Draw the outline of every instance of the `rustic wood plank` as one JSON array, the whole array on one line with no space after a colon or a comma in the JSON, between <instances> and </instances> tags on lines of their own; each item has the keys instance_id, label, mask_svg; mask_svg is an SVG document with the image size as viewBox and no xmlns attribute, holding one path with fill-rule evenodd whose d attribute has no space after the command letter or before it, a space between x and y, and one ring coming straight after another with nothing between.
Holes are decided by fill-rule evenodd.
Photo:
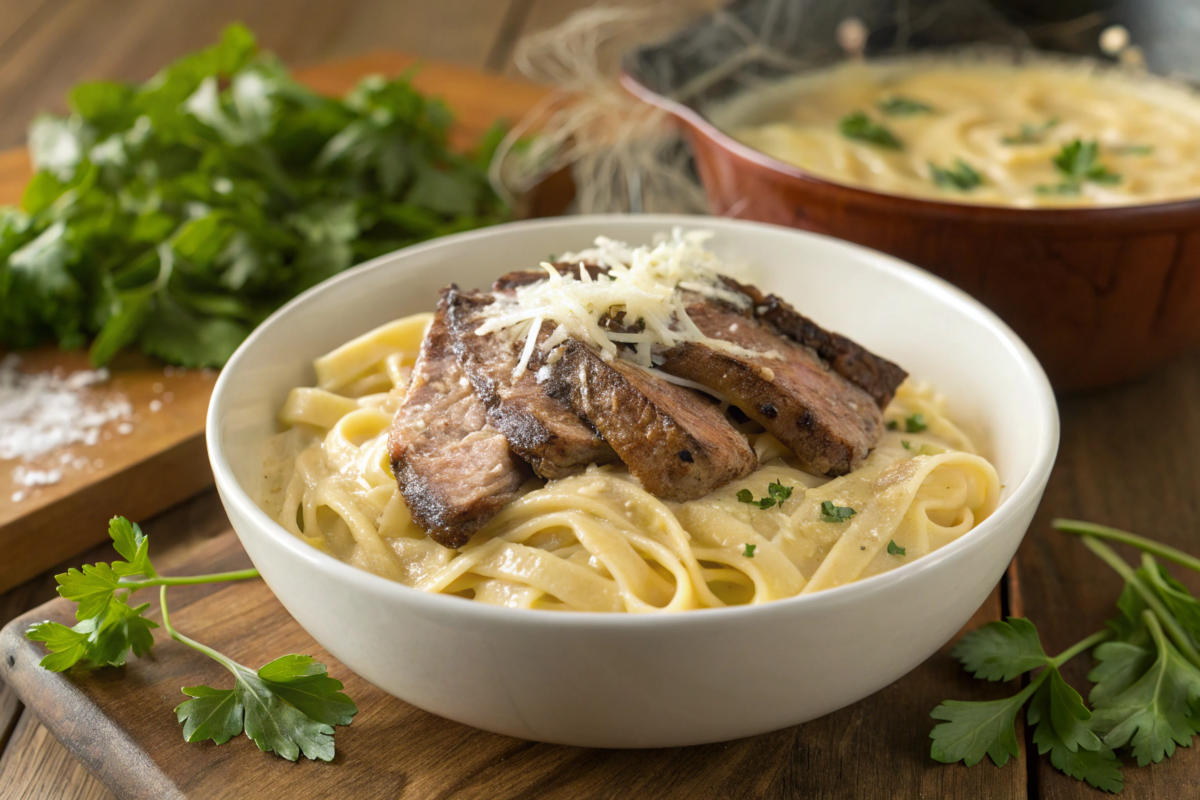
<instances>
[{"instance_id":1,"label":"rustic wood plank","mask_svg":"<svg viewBox=\"0 0 1200 800\"><path fill-rule=\"evenodd\" d=\"M440 0L436 4L415 0L363 0L337 4L316 0L279 0L249 4L235 0L65 0L37 3L22 0L0 1L0 95L0 106L7 112L0 120L0 146L13 146L23 141L27 123L39 111L63 112L67 90L78 81L102 78L144 81L167 62L213 42L225 25L240 19L260 35L261 44L289 64L305 64L382 49L404 49L419 55L483 68L510 0Z\"/></svg>"},{"instance_id":2,"label":"rustic wood plank","mask_svg":"<svg viewBox=\"0 0 1200 800\"><path fill-rule=\"evenodd\" d=\"M228 683L221 667L173 642L160 643L153 658L135 661L123 669L66 677L36 668L41 651L20 634L31 619L69 614L67 605L59 600L14 623L0 635L0 667L49 729L122 797L161 797L178 790L194 797L247 790L273 797L299 791L310 797L343 792L468 797L602 797L624 790L632 796L749 796L871 797L885 786L889 796L1024 797L1025 773L1017 764L1003 770L945 767L928 760L929 710L946 696L989 698L1006 690L968 679L943 650L907 677L860 703L804 726L730 743L662 751L599 751L534 744L485 733L428 714L389 697L347 671L312 642L259 581L240 584L172 589L173 620L180 629L246 663L261 663L285 652L310 652L330 664L332 673L344 681L362 710L352 726L338 730L339 754L332 767L309 763L293 765L262 754L244 737L221 747L185 744L170 709L180 699L179 686L194 682ZM170 552L185 573L238 568L248 562L231 532ZM11 773L24 775L29 761L50 761L47 745L22 749ZM194 523L210 529L218 525L220 510L196 507ZM999 616L999 591L976 614L975 624ZM151 537L168 527L165 517L152 527Z\"/></svg>"},{"instance_id":3,"label":"rustic wood plank","mask_svg":"<svg viewBox=\"0 0 1200 800\"><path fill-rule=\"evenodd\" d=\"M1164 370L1136 383L1061 399L1062 439L1058 460L1037 517L1018 555L1025 614L1037 624L1048 652L1059 652L1099 628L1112 615L1121 585L1119 577L1088 552L1077 538L1050 530L1049 523L1054 516L1081 518L1141 533L1200 555L1200 403L1200 357L1199 353L1179 361ZM1126 762L1124 796L1169 799L1200 795L1200 753L1182 748L1164 762L1144 769ZM1038 791L1043 800L1097 797L1095 790L1056 771L1044 757L1037 764ZM1086 696L1091 685L1085 677L1092 665L1084 656L1067 665L1063 675ZM1173 571L1196 592L1200 590L1200 578L1178 569ZM1139 558L1133 551L1119 548L1128 561Z\"/></svg>"},{"instance_id":4,"label":"rustic wood plank","mask_svg":"<svg viewBox=\"0 0 1200 800\"><path fill-rule=\"evenodd\" d=\"M0 786L0 797L4 800L112 800L114 794L88 773L81 763L70 754L28 710L21 719L11 745L0 759L0 773L5 779Z\"/></svg>"}]
</instances>

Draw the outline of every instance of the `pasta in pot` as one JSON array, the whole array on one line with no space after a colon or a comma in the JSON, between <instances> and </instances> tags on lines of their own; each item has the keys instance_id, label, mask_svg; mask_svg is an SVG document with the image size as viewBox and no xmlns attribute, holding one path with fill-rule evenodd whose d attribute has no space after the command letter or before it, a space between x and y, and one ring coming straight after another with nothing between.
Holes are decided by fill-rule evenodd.
<instances>
[{"instance_id":1,"label":"pasta in pot","mask_svg":"<svg viewBox=\"0 0 1200 800\"><path fill-rule=\"evenodd\" d=\"M1101 68L1093 61L1042 56L1014 64L999 57L965 54L953 56L918 56L864 63L848 62L747 92L709 113L714 123L748 146L826 179L887 193L951 202L1022 207L1122 206L1164 202L1200 196L1200 104L1192 88L1141 72Z\"/></svg>"},{"instance_id":2,"label":"pasta in pot","mask_svg":"<svg viewBox=\"0 0 1200 800\"><path fill-rule=\"evenodd\" d=\"M673 611L765 602L834 587L889 570L934 551L968 532L996 508L1000 487L995 469L946 415L943 401L927 387L904 383L885 413L889 429L862 467L834 480L807 474L773 435L746 431L762 466L751 474L700 499L683 503L663 502L640 487L621 466L590 467L582 474L548 482L529 480L519 496L458 550L442 547L413 523L391 470L387 443L389 426L404 393L430 314L419 314L382 326L315 361L318 386L293 389L279 415L287 430L271 440L265 465L261 506L292 534L347 563L424 591L456 595L510 607L615 612ZM776 497L771 485L792 489L790 495L766 508L738 497ZM848 518L828 522L830 509L855 509Z\"/></svg>"}]
</instances>

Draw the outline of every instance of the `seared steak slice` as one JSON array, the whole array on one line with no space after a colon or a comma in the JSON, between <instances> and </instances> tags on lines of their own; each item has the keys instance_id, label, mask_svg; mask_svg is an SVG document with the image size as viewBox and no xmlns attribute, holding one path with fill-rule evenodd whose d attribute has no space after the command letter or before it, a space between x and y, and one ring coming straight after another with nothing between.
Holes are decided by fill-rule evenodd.
<instances>
[{"instance_id":1,"label":"seared steak slice","mask_svg":"<svg viewBox=\"0 0 1200 800\"><path fill-rule=\"evenodd\" d=\"M514 380L514 373L526 341L511 339L503 334L476 335L475 331L485 321L484 310L496 300L492 296L451 290L447 296L449 333L452 347L476 394L486 407L489 422L505 436L511 448L528 462L540 477L552 479L578 472L591 463L603 464L616 460L616 452L570 408L547 393L536 377L544 355L536 348L524 374ZM538 334L539 342L545 340L554 328L553 323L545 323Z\"/></svg>"},{"instance_id":2,"label":"seared steak slice","mask_svg":"<svg viewBox=\"0 0 1200 800\"><path fill-rule=\"evenodd\" d=\"M827 367L813 351L775 333L765 322L744 315L723 304L700 299L687 305L687 313L704 334L760 353L775 352L781 358L740 356L698 342L686 342L656 352L663 371L703 384L721 394L776 437L815 470L830 476L844 475L861 465L883 432L882 412L870 394Z\"/></svg>"},{"instance_id":3,"label":"seared steak slice","mask_svg":"<svg viewBox=\"0 0 1200 800\"><path fill-rule=\"evenodd\" d=\"M724 281L729 287L748 296L752 300L755 316L763 320L778 333L814 351L838 373L870 394L881 409L885 408L893 397L896 389L907 376L907 372L894 363L872 353L846 337L826 330L798 312L790 304L773 294L765 295L759 288L725 277Z\"/></svg>"},{"instance_id":4,"label":"seared steak slice","mask_svg":"<svg viewBox=\"0 0 1200 800\"><path fill-rule=\"evenodd\" d=\"M700 498L720 486L752 472L759 464L745 437L732 427L716 404L697 392L666 382L634 364L619 359L605 360L599 352L574 338L562 346L561 356L550 368L550 376L545 385L550 393L567 403L598 430L648 491L665 499L682 501Z\"/></svg>"},{"instance_id":5,"label":"seared steak slice","mask_svg":"<svg viewBox=\"0 0 1200 800\"><path fill-rule=\"evenodd\" d=\"M526 466L510 449L504 435L488 422L485 405L477 398L452 349L446 322L447 300L442 297L415 364L407 395L393 422L389 439L393 470L412 517L436 541L448 547L462 547L470 537L515 496L527 475Z\"/></svg>"},{"instance_id":6,"label":"seared steak slice","mask_svg":"<svg viewBox=\"0 0 1200 800\"><path fill-rule=\"evenodd\" d=\"M541 281L546 279L548 273L543 269L536 270L520 270L507 273L503 275L494 282L492 288L498 294L509 293L520 287ZM569 274L578 279L580 274L578 263L555 262L551 265L562 274ZM590 276L594 279L601 274L607 272L607 268L591 263L585 265Z\"/></svg>"}]
</instances>

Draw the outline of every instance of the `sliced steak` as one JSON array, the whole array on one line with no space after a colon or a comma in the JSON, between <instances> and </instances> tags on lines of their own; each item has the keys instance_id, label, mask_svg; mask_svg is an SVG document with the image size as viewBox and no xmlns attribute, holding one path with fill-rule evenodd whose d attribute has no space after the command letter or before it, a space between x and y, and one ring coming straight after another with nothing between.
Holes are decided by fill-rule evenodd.
<instances>
[{"instance_id":1,"label":"sliced steak","mask_svg":"<svg viewBox=\"0 0 1200 800\"><path fill-rule=\"evenodd\" d=\"M738 282L730 278L722 277L727 286L748 296L752 302L755 316L763 320L776 332L814 351L838 373L870 394L881 410L889 404L897 388L907 376L906 371L897 365L867 350L845 336L825 330L810 319L802 315L790 304L773 294L765 294L755 286Z\"/></svg>"},{"instance_id":2,"label":"sliced steak","mask_svg":"<svg viewBox=\"0 0 1200 800\"><path fill-rule=\"evenodd\" d=\"M452 349L446 322L447 300L442 297L415 364L407 395L393 422L389 439L392 464L400 489L413 518L436 541L448 547L462 547L472 535L513 498L527 475L527 467L511 450L503 434L489 423L485 407L475 394Z\"/></svg>"},{"instance_id":3,"label":"sliced steak","mask_svg":"<svg viewBox=\"0 0 1200 800\"><path fill-rule=\"evenodd\" d=\"M698 342L686 342L655 352L663 371L703 384L721 394L776 437L816 471L831 476L844 475L861 465L883 432L882 413L871 394L830 369L815 352L775 333L765 322L747 316L721 303L699 299L688 304L687 313L705 335L760 353L775 352L779 357L737 355Z\"/></svg>"},{"instance_id":4,"label":"sliced steak","mask_svg":"<svg viewBox=\"0 0 1200 800\"><path fill-rule=\"evenodd\" d=\"M453 349L476 394L486 407L489 422L505 436L511 448L529 463L540 477L551 479L573 474L592 463L603 464L616 460L617 455L605 441L568 406L548 394L536 378L544 355L536 348L524 374L514 380L513 375L526 341L513 339L502 333L479 336L474 332L485 321L484 310L497 300L493 296L452 290L447 295L449 333ZM547 338L555 326L546 322L538 333L539 343Z\"/></svg>"},{"instance_id":5,"label":"sliced steak","mask_svg":"<svg viewBox=\"0 0 1200 800\"><path fill-rule=\"evenodd\" d=\"M507 273L503 275L494 282L492 288L498 294L509 293L520 287L532 284L546 279L548 273L543 269L537 270L520 270ZM551 264L560 274L568 274L577 279L580 275L580 263L559 262ZM594 279L600 275L607 272L608 269L597 264L587 263L585 266L590 276Z\"/></svg>"},{"instance_id":6,"label":"sliced steak","mask_svg":"<svg viewBox=\"0 0 1200 800\"><path fill-rule=\"evenodd\" d=\"M665 499L682 501L700 498L720 486L752 472L758 465L757 458L743 435L733 428L715 403L699 393L667 382L631 363L619 359L605 360L597 350L573 338L564 344L545 384L549 392L568 404L598 430L648 491Z\"/></svg>"}]
</instances>

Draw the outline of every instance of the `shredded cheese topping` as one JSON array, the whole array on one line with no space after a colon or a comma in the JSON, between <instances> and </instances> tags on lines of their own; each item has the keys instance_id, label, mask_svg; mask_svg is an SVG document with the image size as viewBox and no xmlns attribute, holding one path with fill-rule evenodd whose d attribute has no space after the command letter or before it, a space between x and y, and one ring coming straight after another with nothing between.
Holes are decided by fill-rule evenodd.
<instances>
[{"instance_id":1,"label":"shredded cheese topping","mask_svg":"<svg viewBox=\"0 0 1200 800\"><path fill-rule=\"evenodd\" d=\"M594 248L562 255L558 261L573 264L597 264L607 271L593 278L581 265L578 277L560 273L550 262L541 262L548 279L516 288L513 297L502 297L487 308L488 319L474 331L481 336L508 329L526 343L513 376L518 379L524 372L536 348L536 334L546 320L558 324L541 346L547 353L572 336L599 348L606 358L621 357L647 368L653 367L652 352L655 346L670 347L689 340L741 356L779 358L775 351L762 353L706 336L687 315L683 292L690 292L745 308L750 299L725 287L720 278L721 260L704 245L714 235L709 231L686 231L675 227L670 235L658 234L654 244L636 247L605 237L597 237ZM622 319L627 327L639 321L643 328L635 333L611 330L603 326L606 319Z\"/></svg>"}]
</instances>

